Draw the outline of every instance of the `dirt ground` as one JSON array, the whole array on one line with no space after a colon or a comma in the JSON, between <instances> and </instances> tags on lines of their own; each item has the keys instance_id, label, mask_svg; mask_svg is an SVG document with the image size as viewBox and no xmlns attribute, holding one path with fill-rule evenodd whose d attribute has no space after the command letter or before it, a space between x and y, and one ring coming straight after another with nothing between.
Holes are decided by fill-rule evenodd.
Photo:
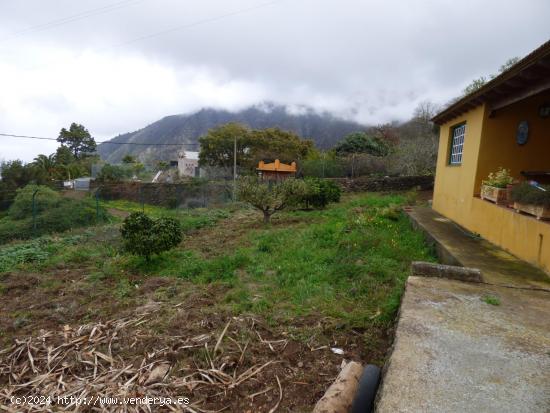
<instances>
[{"instance_id":1,"label":"dirt ground","mask_svg":"<svg viewBox=\"0 0 550 413\"><path fill-rule=\"evenodd\" d=\"M45 347L56 347L64 343L63 334L66 328L78 329L82 320L91 319L89 331L99 320L120 319L146 314L138 329L131 326L122 330L116 338L118 344L109 357L120 359L118 370L127 365L139 366L143 360L156 365L167 364L171 370L163 382L169 387L163 394L188 397L197 411L268 412L280 401L277 411L306 412L321 396L337 374L343 359L363 360L361 334L353 335L335 333L332 325L323 325L323 319L297 319L289 326L269 326L262 320L250 315L237 317L212 311L224 295L223 287L213 285L199 290L195 285L168 278L150 278L138 288L140 295L130 302L107 301L100 291L93 291L82 283L85 271L78 272L73 269L61 269L56 273L57 284L46 288L34 288L45 276L29 274L5 277L4 283L12 299L4 303L0 319L0 329L5 332L2 348L10 350L13 337L18 337L24 343L27 337L49 334ZM29 368L26 372L20 364L25 362L27 356L14 360L5 351L0 357L0 385L9 395L48 394L46 383L30 387L13 388L9 385L26 383L38 375ZM89 365L75 362L77 352L66 359L73 360L63 371L68 390L72 388L71 377L88 376L93 369ZM292 332L306 328L318 329L320 336L307 341L293 336ZM128 388L125 393L129 397L149 394L147 386L137 384ZM52 373L46 366L46 357L41 361L38 353L33 356L39 374ZM234 380L250 369L254 370L266 366L238 385L234 385ZM330 350L331 345L346 350L345 356L335 354ZM118 376L119 386L130 378L132 374L126 373ZM106 354L105 345L100 345L96 350ZM86 339L79 344L84 348L90 340ZM213 351L221 335L218 350ZM11 373L16 373L18 377L15 381ZM154 388L151 395L159 393Z\"/></svg>"}]
</instances>

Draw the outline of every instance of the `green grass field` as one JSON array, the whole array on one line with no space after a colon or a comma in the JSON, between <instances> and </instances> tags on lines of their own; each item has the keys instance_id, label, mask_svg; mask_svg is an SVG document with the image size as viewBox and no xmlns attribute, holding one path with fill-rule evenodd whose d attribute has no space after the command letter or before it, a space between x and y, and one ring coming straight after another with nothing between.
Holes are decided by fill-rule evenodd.
<instances>
[{"instance_id":1,"label":"green grass field","mask_svg":"<svg viewBox=\"0 0 550 413\"><path fill-rule=\"evenodd\" d=\"M0 272L42 273L47 286L55 281L55 268L62 266L85 273L83 282L99 290L109 299L136 304L140 301L138 286L153 277L182 280L200 288L206 285L219 285L223 292L217 299L217 309L235 314L252 314L262 317L271 325L290 325L298 319L318 318L343 331L357 331L364 335L365 345L376 344L381 330L386 330L394 320L412 260L433 260L432 251L425 245L422 235L414 230L398 207L407 201L404 195L359 194L345 197L341 203L320 211L294 211L281 213L275 216L272 224L265 226L253 210L237 207L222 209L170 210L146 205L146 213L156 217L166 215L180 219L187 236L179 247L147 261L122 252L116 222L67 234L47 236L31 241L9 244L0 248ZM105 207L130 212L142 209L140 205L123 201L107 202ZM295 334L306 336L312 333L309 326L300 331ZM107 283L109 288L101 289Z\"/></svg>"}]
</instances>

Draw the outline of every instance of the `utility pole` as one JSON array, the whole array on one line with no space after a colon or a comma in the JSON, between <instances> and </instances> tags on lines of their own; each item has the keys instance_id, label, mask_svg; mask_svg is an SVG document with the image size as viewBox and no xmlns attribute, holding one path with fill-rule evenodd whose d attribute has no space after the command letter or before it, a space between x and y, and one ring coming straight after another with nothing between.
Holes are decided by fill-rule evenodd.
<instances>
[{"instance_id":1,"label":"utility pole","mask_svg":"<svg viewBox=\"0 0 550 413\"><path fill-rule=\"evenodd\" d=\"M235 135L234 140L234 150L233 171L233 202L236 202L236 190L237 184L236 180L237 174L237 138Z\"/></svg>"}]
</instances>

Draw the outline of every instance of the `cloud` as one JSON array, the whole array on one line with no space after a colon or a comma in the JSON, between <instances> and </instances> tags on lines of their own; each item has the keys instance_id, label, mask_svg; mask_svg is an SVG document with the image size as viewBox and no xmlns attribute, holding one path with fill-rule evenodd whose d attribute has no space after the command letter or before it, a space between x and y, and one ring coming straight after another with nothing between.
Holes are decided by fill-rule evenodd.
<instances>
[{"instance_id":1,"label":"cloud","mask_svg":"<svg viewBox=\"0 0 550 413\"><path fill-rule=\"evenodd\" d=\"M374 123L406 119L418 103L428 99L441 104L455 96L473 78L493 72L509 57L525 54L547 40L550 3L545 0L527 0L523 2L427 0L280 0L182 1L172 0L93 0L44 2L40 0L29 0L25 2L1 2L0 10L0 132L56 137L59 130L74 121L82 123L98 138L103 139L140 128L166 115L190 112L205 107L237 110L256 103L269 100L299 108L306 105L365 123ZM0 138L0 158L22 158L28 160L40 152L51 152L55 144L44 142L22 143ZM60 25L58 19L79 14L84 17ZM54 20L56 24L20 33L25 29Z\"/></svg>"}]
</instances>

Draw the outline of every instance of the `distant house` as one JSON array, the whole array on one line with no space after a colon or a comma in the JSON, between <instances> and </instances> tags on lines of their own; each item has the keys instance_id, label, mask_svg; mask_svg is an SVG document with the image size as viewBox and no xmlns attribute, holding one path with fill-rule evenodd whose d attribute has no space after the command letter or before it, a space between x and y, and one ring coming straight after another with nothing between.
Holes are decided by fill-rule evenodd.
<instances>
[{"instance_id":1,"label":"distant house","mask_svg":"<svg viewBox=\"0 0 550 413\"><path fill-rule=\"evenodd\" d=\"M533 216L517 213L514 209L480 199L482 181L491 173L502 167L510 170L513 177L520 181L533 179L543 183L550 175L550 45L549 41L476 91L460 99L435 116L433 120L440 128L440 140L433 200L434 209L470 231L477 233L515 255L550 272L550 223L538 220Z\"/></svg>"},{"instance_id":2,"label":"distant house","mask_svg":"<svg viewBox=\"0 0 550 413\"><path fill-rule=\"evenodd\" d=\"M73 184L74 189L76 190L85 191L89 191L92 178L90 177L82 177L80 178L74 179Z\"/></svg>"},{"instance_id":3,"label":"distant house","mask_svg":"<svg viewBox=\"0 0 550 413\"><path fill-rule=\"evenodd\" d=\"M199 156L199 152L186 151L185 150L178 152L178 159L177 163L178 171L180 176L195 177L200 177L200 172L198 162Z\"/></svg>"},{"instance_id":4,"label":"distant house","mask_svg":"<svg viewBox=\"0 0 550 413\"><path fill-rule=\"evenodd\" d=\"M264 163L264 161L260 161L257 168L258 173L263 180L267 180L280 181L295 176L297 170L295 162L288 164L281 163L278 158L274 162L270 163Z\"/></svg>"}]
</instances>

